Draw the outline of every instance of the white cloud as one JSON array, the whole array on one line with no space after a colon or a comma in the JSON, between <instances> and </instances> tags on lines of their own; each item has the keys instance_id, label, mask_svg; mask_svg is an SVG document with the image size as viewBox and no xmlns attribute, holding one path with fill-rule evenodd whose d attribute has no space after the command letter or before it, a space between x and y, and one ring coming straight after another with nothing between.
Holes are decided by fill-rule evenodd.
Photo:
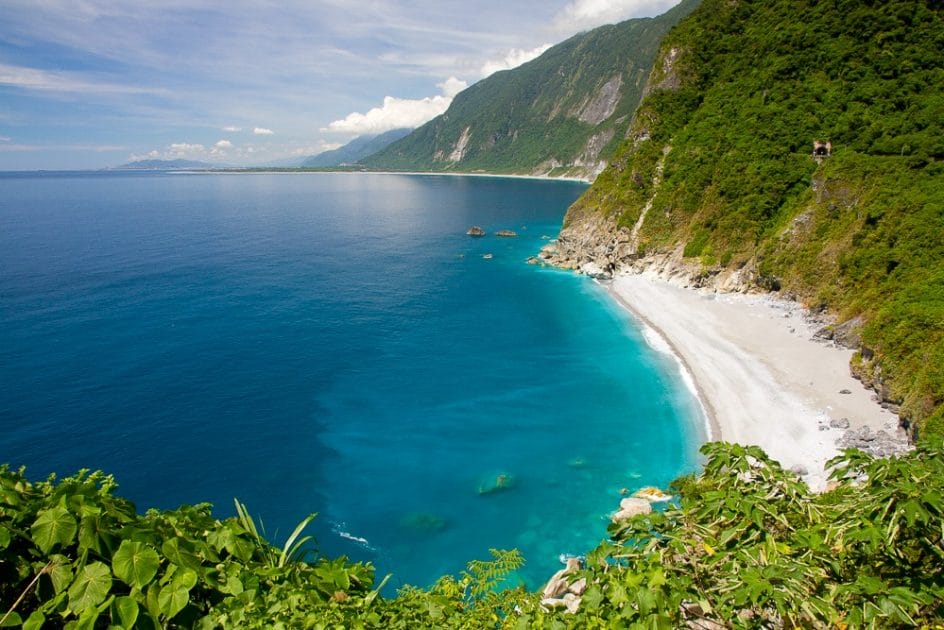
<instances>
[{"instance_id":1,"label":"white cloud","mask_svg":"<svg viewBox=\"0 0 944 630\"><path fill-rule=\"evenodd\" d=\"M555 25L558 30L572 32L589 29L605 24L616 23L630 18L659 15L677 4L680 0L572 0L561 11L555 19Z\"/></svg>"},{"instance_id":2,"label":"white cloud","mask_svg":"<svg viewBox=\"0 0 944 630\"><path fill-rule=\"evenodd\" d=\"M233 133L241 131L241 127L233 126L224 126L222 129L223 131Z\"/></svg>"},{"instance_id":3,"label":"white cloud","mask_svg":"<svg viewBox=\"0 0 944 630\"><path fill-rule=\"evenodd\" d=\"M0 147L0 153L30 152L49 151L90 152L102 153L126 151L128 147L117 145L75 144L44 144L40 145L28 144L2 144Z\"/></svg>"},{"instance_id":4,"label":"white cloud","mask_svg":"<svg viewBox=\"0 0 944 630\"><path fill-rule=\"evenodd\" d=\"M481 74L484 78L498 71L511 69L519 66L538 57L553 46L550 44L545 44L529 51L517 49L512 49L501 59L488 61L481 67Z\"/></svg>"},{"instance_id":5,"label":"white cloud","mask_svg":"<svg viewBox=\"0 0 944 630\"><path fill-rule=\"evenodd\" d=\"M225 149L232 148L233 144L229 140L221 139L215 143L214 147L220 149Z\"/></svg>"},{"instance_id":6,"label":"white cloud","mask_svg":"<svg viewBox=\"0 0 944 630\"><path fill-rule=\"evenodd\" d=\"M363 135L364 134L377 134L400 128L416 128L446 111L456 94L467 87L467 83L454 77L448 79L437 85L442 91L441 95L419 99L403 99L390 96L386 96L381 107L372 108L365 114L354 112L342 119L334 121L320 131Z\"/></svg>"},{"instance_id":7,"label":"white cloud","mask_svg":"<svg viewBox=\"0 0 944 630\"><path fill-rule=\"evenodd\" d=\"M7 85L22 89L49 92L107 94L162 94L165 90L138 87L130 85L110 83L87 79L77 73L62 73L5 64L0 64L0 85Z\"/></svg>"},{"instance_id":8,"label":"white cloud","mask_svg":"<svg viewBox=\"0 0 944 630\"><path fill-rule=\"evenodd\" d=\"M184 157L205 154L206 150L205 146L201 144L195 144L182 142L180 143L172 143L169 147L169 153L175 157Z\"/></svg>"},{"instance_id":9,"label":"white cloud","mask_svg":"<svg viewBox=\"0 0 944 630\"><path fill-rule=\"evenodd\" d=\"M442 90L442 95L450 99L468 87L468 83L453 76L450 76L447 80L436 85Z\"/></svg>"},{"instance_id":10,"label":"white cloud","mask_svg":"<svg viewBox=\"0 0 944 630\"><path fill-rule=\"evenodd\" d=\"M256 127L252 130L254 135L275 135L273 130L266 128Z\"/></svg>"},{"instance_id":11,"label":"white cloud","mask_svg":"<svg viewBox=\"0 0 944 630\"><path fill-rule=\"evenodd\" d=\"M12 140L12 138L8 136L0 136L0 142L11 142Z\"/></svg>"}]
</instances>

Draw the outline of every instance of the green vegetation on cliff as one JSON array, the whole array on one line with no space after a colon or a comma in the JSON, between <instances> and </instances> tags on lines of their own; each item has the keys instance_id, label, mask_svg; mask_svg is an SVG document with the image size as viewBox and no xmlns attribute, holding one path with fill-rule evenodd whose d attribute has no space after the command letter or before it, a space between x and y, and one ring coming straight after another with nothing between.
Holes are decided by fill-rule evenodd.
<instances>
[{"instance_id":1,"label":"green vegetation on cliff","mask_svg":"<svg viewBox=\"0 0 944 630\"><path fill-rule=\"evenodd\" d=\"M813 496L795 474L768 460L759 449L716 443L703 447L707 460L703 475L675 481L679 504L609 526L612 538L588 553L585 567L565 576L582 595L574 614L541 602L541 595L506 586L523 561L517 552L494 551L491 561L473 561L459 577L445 576L428 588L405 587L393 598L382 597L371 566L318 556L303 533L306 518L281 549L266 542L243 507L237 503L237 517L216 520L206 504L138 515L131 503L114 495L114 479L98 473L33 483L19 473L0 467L0 626L31 628L518 628L677 628L686 626L712 628L882 628L929 627L944 614L944 448L927 444L903 458L878 460L851 449L835 461L835 488Z\"/></svg>"},{"instance_id":2,"label":"green vegetation on cliff","mask_svg":"<svg viewBox=\"0 0 944 630\"><path fill-rule=\"evenodd\" d=\"M625 137L632 115L642 97L645 84L664 33L697 6L698 0L684 0L679 6L656 18L636 19L579 34L549 49L542 56L515 69L495 73L457 95L447 112L376 154L360 161L365 165L381 169L509 173L589 174L609 158Z\"/></svg>"},{"instance_id":3,"label":"green vegetation on cliff","mask_svg":"<svg viewBox=\"0 0 944 630\"><path fill-rule=\"evenodd\" d=\"M647 202L653 201L638 234L641 254L684 247L684 256L699 263L706 277L725 269L752 269L759 283L797 295L813 309L825 308L853 324L863 349L853 363L857 373L890 400L901 403L903 415L925 433L944 435L944 163L944 21L939 3L923 0L873 2L858 0L707 0L666 37L650 81L654 89L640 107L628 141L568 216L571 221L585 212L606 212L625 226L634 226ZM813 141L832 143L832 157L813 160ZM657 164L669 146L660 183L654 181Z\"/></svg>"}]
</instances>

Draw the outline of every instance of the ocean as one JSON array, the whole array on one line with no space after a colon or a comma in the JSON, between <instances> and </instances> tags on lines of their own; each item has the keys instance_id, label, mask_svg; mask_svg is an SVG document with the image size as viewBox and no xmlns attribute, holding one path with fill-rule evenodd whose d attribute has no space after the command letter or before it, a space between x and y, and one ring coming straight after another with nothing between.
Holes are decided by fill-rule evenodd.
<instances>
[{"instance_id":1,"label":"ocean","mask_svg":"<svg viewBox=\"0 0 944 630\"><path fill-rule=\"evenodd\" d=\"M697 468L703 421L699 407L672 357L647 343L642 328L593 279L525 263L558 231L567 206L586 188L580 183L506 178L363 174L227 174L104 172L96 173L0 173L0 459L37 479L89 467L116 475L120 492L143 510L210 501L218 517L232 516L235 497L262 521L269 539L280 544L305 515L319 513L311 528L321 553L373 562L392 585L429 585L440 575L458 573L472 559L488 559L490 548L519 548L528 562L516 577L534 589L560 567L560 555L581 555L605 538L608 515L617 508L622 491L666 483ZM473 224L490 233L479 239L465 235ZM517 238L495 237L499 229L515 230Z\"/></svg>"}]
</instances>

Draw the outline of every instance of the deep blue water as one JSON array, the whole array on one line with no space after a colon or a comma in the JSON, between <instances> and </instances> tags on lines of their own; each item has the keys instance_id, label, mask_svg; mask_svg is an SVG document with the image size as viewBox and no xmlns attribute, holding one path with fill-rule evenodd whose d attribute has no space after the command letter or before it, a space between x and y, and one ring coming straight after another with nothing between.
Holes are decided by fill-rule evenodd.
<instances>
[{"instance_id":1,"label":"deep blue water","mask_svg":"<svg viewBox=\"0 0 944 630\"><path fill-rule=\"evenodd\" d=\"M695 467L702 420L671 359L648 348L636 324L592 280L525 264L558 229L566 208L585 187L576 183L489 178L350 174L290 174L45 173L0 175L0 461L25 466L33 478L85 468L110 471L140 510L209 500L221 517L231 514L234 496L247 504L278 542L309 512L319 512L314 528L321 551L374 561L381 575L393 571L392 584L426 584L495 548L520 548L529 562L520 574L533 587L559 568L560 553L583 553L605 537L606 515L617 507L620 489L663 484ZM518 239L469 238L464 231L471 225L518 231ZM481 494L501 474L511 481L507 490Z\"/></svg>"}]
</instances>

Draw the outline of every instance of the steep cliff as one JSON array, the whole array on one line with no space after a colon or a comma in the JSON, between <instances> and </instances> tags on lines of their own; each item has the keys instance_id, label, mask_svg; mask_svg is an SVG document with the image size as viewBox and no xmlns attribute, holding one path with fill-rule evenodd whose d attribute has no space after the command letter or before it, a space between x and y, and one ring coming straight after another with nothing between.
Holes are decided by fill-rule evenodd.
<instances>
[{"instance_id":1,"label":"steep cliff","mask_svg":"<svg viewBox=\"0 0 944 630\"><path fill-rule=\"evenodd\" d=\"M385 149L361 161L367 167L385 169L470 172L480 170L497 173L569 175L591 178L597 175L626 136L634 112L639 103L661 40L670 28L693 10L700 0L684 0L677 7L656 18L635 19L581 33L549 49L541 57L512 70L497 72L457 95L447 112Z\"/></svg>"},{"instance_id":2,"label":"steep cliff","mask_svg":"<svg viewBox=\"0 0 944 630\"><path fill-rule=\"evenodd\" d=\"M862 349L853 362L853 370L927 434L944 434L944 204L944 20L939 3L919 0L882 3L841 0L818 2L798 0L707 0L666 37L648 81L647 94L629 129L629 136L593 185L569 211L559 241L545 255L558 264L599 274L627 268L655 269L686 284L713 286L722 290L776 289L834 317L839 334Z\"/></svg>"}]
</instances>

